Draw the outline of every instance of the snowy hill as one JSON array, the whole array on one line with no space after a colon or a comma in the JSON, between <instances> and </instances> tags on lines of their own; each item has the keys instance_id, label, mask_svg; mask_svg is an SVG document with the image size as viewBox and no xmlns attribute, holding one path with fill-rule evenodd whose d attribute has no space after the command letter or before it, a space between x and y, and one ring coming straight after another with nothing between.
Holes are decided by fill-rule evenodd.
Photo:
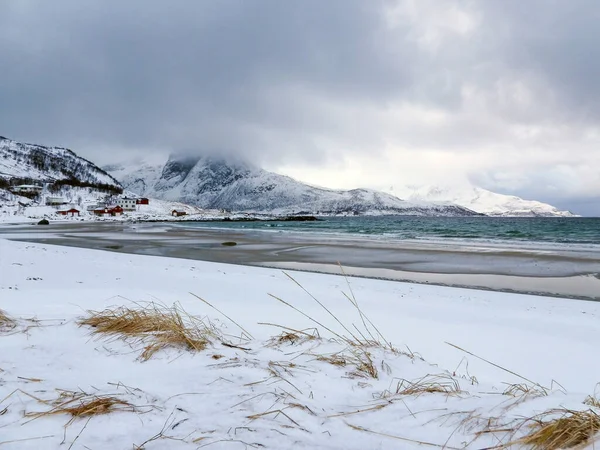
<instances>
[{"instance_id":1,"label":"snowy hill","mask_svg":"<svg viewBox=\"0 0 600 450\"><path fill-rule=\"evenodd\" d=\"M291 178L261 169L240 161L227 161L223 159L205 156L171 155L165 165L133 164L116 165L105 167L127 189L144 196L173 201L178 201L209 209L220 209L258 213L289 214L341 215L346 214L376 215L393 214L432 216L468 216L476 214L462 206L419 201L404 201L392 195L370 189L336 190L316 187L305 184Z\"/></svg>"},{"instance_id":2,"label":"snowy hill","mask_svg":"<svg viewBox=\"0 0 600 450\"><path fill-rule=\"evenodd\" d=\"M89 161L76 155L73 151L59 147L49 147L38 145L20 143L0 136L0 179L5 181L16 180L23 183L53 183L62 186L66 185L84 187L102 188L117 191L121 190L120 184L109 174Z\"/></svg>"},{"instance_id":3,"label":"snowy hill","mask_svg":"<svg viewBox=\"0 0 600 450\"><path fill-rule=\"evenodd\" d=\"M412 201L448 202L459 205L477 212L492 216L553 217L576 217L570 211L561 211L551 205L537 201L527 200L514 196L495 193L485 189L466 184L461 186L452 187L430 186L408 186L398 190L398 194Z\"/></svg>"}]
</instances>

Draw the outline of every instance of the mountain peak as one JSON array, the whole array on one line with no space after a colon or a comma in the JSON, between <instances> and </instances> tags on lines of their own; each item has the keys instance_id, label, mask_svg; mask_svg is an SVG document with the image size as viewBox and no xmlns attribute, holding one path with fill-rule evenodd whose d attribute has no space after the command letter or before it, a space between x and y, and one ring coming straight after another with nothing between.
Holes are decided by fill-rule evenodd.
<instances>
[{"instance_id":1,"label":"mountain peak","mask_svg":"<svg viewBox=\"0 0 600 450\"><path fill-rule=\"evenodd\" d=\"M114 173L122 182L125 188L141 195L168 200L178 201L209 209L226 209L236 211L283 214L395 214L418 215L474 215L473 211L454 205L439 205L421 202L417 203L406 202L392 195L368 189L355 189L347 191L319 188L302 183L289 177L266 171L238 158L212 154L199 156L187 153L177 153L170 156L167 162L162 166L134 169L128 173L123 170Z\"/></svg>"}]
</instances>

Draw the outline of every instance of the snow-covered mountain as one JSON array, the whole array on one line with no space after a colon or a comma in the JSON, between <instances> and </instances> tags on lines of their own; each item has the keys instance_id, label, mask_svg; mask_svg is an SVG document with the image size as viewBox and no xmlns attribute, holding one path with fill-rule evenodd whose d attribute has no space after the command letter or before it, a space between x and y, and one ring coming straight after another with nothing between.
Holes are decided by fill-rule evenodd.
<instances>
[{"instance_id":1,"label":"snow-covered mountain","mask_svg":"<svg viewBox=\"0 0 600 450\"><path fill-rule=\"evenodd\" d=\"M537 201L523 199L515 196L500 194L478 187L467 184L451 187L433 186L406 186L392 191L411 201L423 201L446 202L462 206L477 212L492 216L529 217L576 217L570 211L562 211L551 205Z\"/></svg>"},{"instance_id":2,"label":"snow-covered mountain","mask_svg":"<svg viewBox=\"0 0 600 450\"><path fill-rule=\"evenodd\" d=\"M86 187L109 191L118 192L122 190L117 180L91 162L77 155L73 151L63 148L21 143L0 136L0 188L7 188L9 184L50 183L54 184L57 188L65 186Z\"/></svg>"},{"instance_id":3,"label":"snow-covered mountain","mask_svg":"<svg viewBox=\"0 0 600 450\"><path fill-rule=\"evenodd\" d=\"M336 190L310 186L286 176L267 171L242 161L227 161L219 157L180 155L171 155L165 165L153 165L140 163L109 166L105 167L126 189L144 196L174 201L179 201L204 208L261 213L330 215L351 214L377 215L392 214L435 216L468 216L477 214L462 206L419 201L404 201L392 195L370 189Z\"/></svg>"}]
</instances>

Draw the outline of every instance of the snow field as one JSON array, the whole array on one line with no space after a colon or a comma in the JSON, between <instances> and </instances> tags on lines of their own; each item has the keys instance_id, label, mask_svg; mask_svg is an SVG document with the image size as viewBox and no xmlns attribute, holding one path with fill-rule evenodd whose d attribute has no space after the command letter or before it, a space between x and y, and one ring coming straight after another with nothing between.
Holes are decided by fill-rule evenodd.
<instances>
[{"instance_id":1,"label":"snow field","mask_svg":"<svg viewBox=\"0 0 600 450\"><path fill-rule=\"evenodd\" d=\"M512 432L523 420L556 407L585 411L594 407L583 403L598 381L600 361L594 356L600 336L599 303L398 283L327 275L289 272L293 280L278 270L104 252L0 240L0 308L16 321L15 327L5 326L0 333L0 449L54 449L60 447L78 449L142 448L146 449L237 448L409 449L426 447L479 449L500 446L529 432L526 426ZM162 348L145 361L139 357L148 341L90 334L94 329L77 323L89 310L100 311L110 307L142 308L149 303L177 306L210 326L209 347L197 352L175 346ZM60 403L113 397L125 403L114 412L77 418L65 413L50 414ZM361 314L345 295L357 301ZM378 340L372 346L356 340ZM473 353L467 355L446 341Z\"/></svg>"}]
</instances>

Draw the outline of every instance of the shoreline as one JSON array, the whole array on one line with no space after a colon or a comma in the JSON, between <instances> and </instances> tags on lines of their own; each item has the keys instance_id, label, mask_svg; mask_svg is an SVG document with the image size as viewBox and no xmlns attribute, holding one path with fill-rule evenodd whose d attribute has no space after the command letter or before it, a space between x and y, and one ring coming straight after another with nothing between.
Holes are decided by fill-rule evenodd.
<instances>
[{"instance_id":1,"label":"shoreline","mask_svg":"<svg viewBox=\"0 0 600 450\"><path fill-rule=\"evenodd\" d=\"M195 229L169 224L78 223L74 224L58 224L47 227L20 226L0 227L0 237L14 240L103 250L119 253L159 256L318 273L341 274L340 261L348 276L462 288L550 296L586 300L600 300L600 257L594 252L583 249L541 249L448 243L386 241L295 233L264 232L260 230L218 229ZM237 243L233 246L221 245L227 241Z\"/></svg>"}]
</instances>

